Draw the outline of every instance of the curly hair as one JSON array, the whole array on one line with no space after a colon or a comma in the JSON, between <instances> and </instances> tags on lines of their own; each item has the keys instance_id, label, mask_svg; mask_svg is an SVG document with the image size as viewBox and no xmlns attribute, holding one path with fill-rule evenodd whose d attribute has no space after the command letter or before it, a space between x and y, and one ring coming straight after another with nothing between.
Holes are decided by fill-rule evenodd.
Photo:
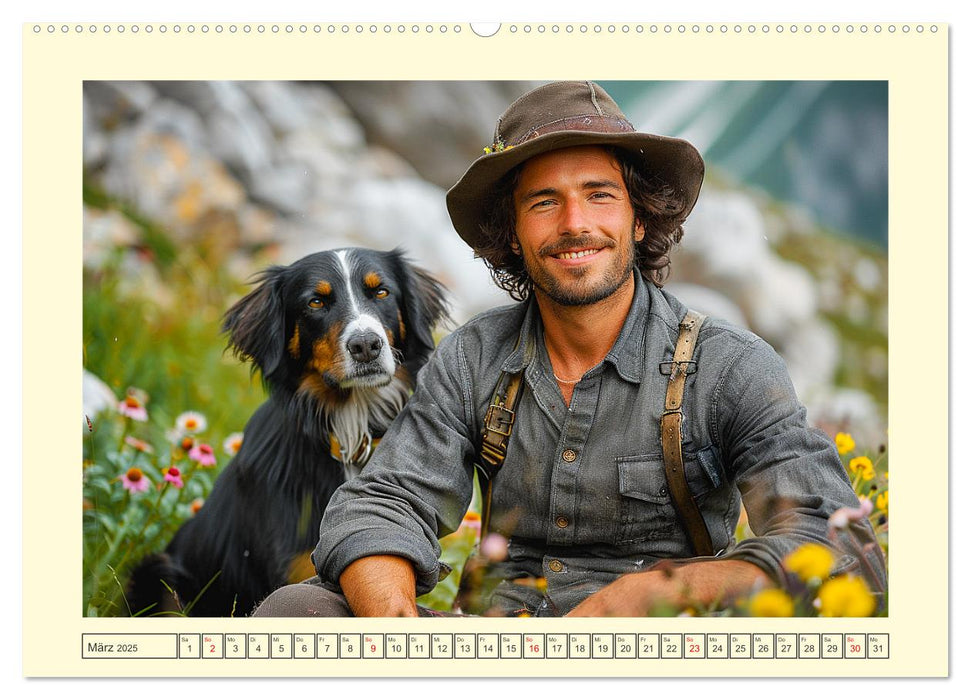
<instances>
[{"instance_id":1,"label":"curly hair","mask_svg":"<svg viewBox=\"0 0 971 700\"><path fill-rule=\"evenodd\" d=\"M670 271L670 250L679 243L683 235L685 201L672 187L658 178L645 176L640 164L634 155L621 148L604 147L619 164L634 212L635 221L644 225L645 237L635 244L635 266L658 287L662 286ZM475 248L475 255L484 260L496 284L518 302L524 300L531 294L533 285L524 264L523 258L513 252L511 246L515 237L516 221L513 193L518 183L523 168L523 163L507 173L497 186L489 204L487 220L480 223L480 228L489 243Z\"/></svg>"}]
</instances>

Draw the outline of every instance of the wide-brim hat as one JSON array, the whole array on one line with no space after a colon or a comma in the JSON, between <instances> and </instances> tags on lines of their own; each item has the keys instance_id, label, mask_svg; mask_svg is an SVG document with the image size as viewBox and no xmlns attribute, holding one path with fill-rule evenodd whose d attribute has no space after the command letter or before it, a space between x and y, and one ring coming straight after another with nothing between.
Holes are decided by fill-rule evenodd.
<instances>
[{"instance_id":1,"label":"wide-brim hat","mask_svg":"<svg viewBox=\"0 0 971 700\"><path fill-rule=\"evenodd\" d=\"M697 149L685 140L638 132L604 89L591 81L552 82L533 90L516 100L497 120L493 144L484 149L485 153L473 162L461 179L447 192L446 203L454 228L471 247L476 248L487 242L480 226L485 219L497 185L510 170L534 156L557 149L583 145L599 145L623 148L643 164L642 173L649 178L657 178L669 185L686 204L681 216L686 217L696 202L704 176L704 162Z\"/></svg>"}]
</instances>

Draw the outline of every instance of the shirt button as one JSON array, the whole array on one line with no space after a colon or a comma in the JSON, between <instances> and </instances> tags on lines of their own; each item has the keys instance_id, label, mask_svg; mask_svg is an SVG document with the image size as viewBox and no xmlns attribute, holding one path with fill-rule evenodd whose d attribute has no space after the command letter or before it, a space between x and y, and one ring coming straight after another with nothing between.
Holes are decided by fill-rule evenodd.
<instances>
[{"instance_id":1,"label":"shirt button","mask_svg":"<svg viewBox=\"0 0 971 700\"><path fill-rule=\"evenodd\" d=\"M562 459L566 462L571 463L575 461L577 457L577 453L571 449L566 449L562 454Z\"/></svg>"},{"instance_id":2,"label":"shirt button","mask_svg":"<svg viewBox=\"0 0 971 700\"><path fill-rule=\"evenodd\" d=\"M557 573L563 571L564 565L558 560L554 559L549 562L549 569L553 572Z\"/></svg>"},{"instance_id":3,"label":"shirt button","mask_svg":"<svg viewBox=\"0 0 971 700\"><path fill-rule=\"evenodd\" d=\"M563 516L558 516L555 520L556 526L560 528L564 528L568 526L569 522L567 518Z\"/></svg>"},{"instance_id":4,"label":"shirt button","mask_svg":"<svg viewBox=\"0 0 971 700\"><path fill-rule=\"evenodd\" d=\"M668 491L666 487L661 487L659 491L659 495L663 497L668 495Z\"/></svg>"}]
</instances>

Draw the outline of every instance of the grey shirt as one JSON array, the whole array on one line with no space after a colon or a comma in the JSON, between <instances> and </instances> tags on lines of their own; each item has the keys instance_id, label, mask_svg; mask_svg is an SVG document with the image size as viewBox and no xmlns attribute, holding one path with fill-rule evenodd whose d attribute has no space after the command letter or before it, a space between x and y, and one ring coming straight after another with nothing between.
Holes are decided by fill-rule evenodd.
<instances>
[{"instance_id":1,"label":"grey shirt","mask_svg":"<svg viewBox=\"0 0 971 700\"><path fill-rule=\"evenodd\" d=\"M433 588L442 574L438 538L458 528L473 493L473 471L484 417L500 372L524 370L524 387L505 464L493 484L493 526L510 537L508 560L501 565L502 578L546 577L547 595L508 582L497 589L493 603L510 614L523 609L538 615L563 614L618 576L646 568L659 561L692 557L689 539L677 519L665 479L659 429L668 379L659 364L672 358L681 318L687 310L677 299L637 275L631 311L610 353L575 385L570 405L566 406L551 372L538 307L530 301L482 313L444 339L418 377L417 389L359 477L341 486L326 511L313 559L322 580L334 587L345 566L363 556L392 553L414 562L419 596ZM683 448L686 476L710 531L716 556L752 562L783 586L787 583L781 559L809 540L827 544L827 519L838 507L859 505L831 439L808 425L782 359L760 337L710 318L701 329L695 353L697 371L687 377L684 401ZM734 534L743 500L755 537L736 544ZM886 570L878 546L868 569L876 568L882 589ZM868 522L858 525L864 543L875 541ZM838 563L843 570L860 566L850 553Z\"/></svg>"}]
</instances>

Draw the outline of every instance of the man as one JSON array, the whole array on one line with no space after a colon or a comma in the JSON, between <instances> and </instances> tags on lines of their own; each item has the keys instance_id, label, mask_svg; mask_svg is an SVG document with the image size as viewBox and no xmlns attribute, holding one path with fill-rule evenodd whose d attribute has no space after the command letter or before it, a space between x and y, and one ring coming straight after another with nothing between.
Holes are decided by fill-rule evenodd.
<instances>
[{"instance_id":1,"label":"man","mask_svg":"<svg viewBox=\"0 0 971 700\"><path fill-rule=\"evenodd\" d=\"M681 225L697 199L705 169L699 153L685 141L636 132L605 90L590 82L545 85L520 98L498 120L494 142L447 195L447 205L456 230L490 268L497 283L522 303L484 313L445 338L420 375L415 393L359 479L343 485L326 511L314 560L320 579L280 589L255 612L259 615L419 616L415 597L429 591L447 571L438 561L438 538L458 527L470 500L485 418L502 373L523 375L505 462L493 481L491 524L508 539L508 555L494 567L501 581L488 602L493 610L506 615L643 615L660 606L716 606L761 585L787 585L782 559L804 542L827 543L828 517L839 508L859 505L831 441L808 426L781 359L762 339L717 320L705 320L687 358L674 355L688 309L660 288L669 266L668 251L682 236ZM878 547L870 547L872 562L844 555L838 568L875 572L871 587L882 589L886 573ZM741 496L757 537L735 544ZM665 475L673 463L697 517L689 517L678 485ZM662 439L661 420L676 413L681 426ZM872 544L873 532L865 521L855 524L858 538ZM674 380L684 382L683 398L671 399ZM526 583L546 579L545 590Z\"/></svg>"}]
</instances>

